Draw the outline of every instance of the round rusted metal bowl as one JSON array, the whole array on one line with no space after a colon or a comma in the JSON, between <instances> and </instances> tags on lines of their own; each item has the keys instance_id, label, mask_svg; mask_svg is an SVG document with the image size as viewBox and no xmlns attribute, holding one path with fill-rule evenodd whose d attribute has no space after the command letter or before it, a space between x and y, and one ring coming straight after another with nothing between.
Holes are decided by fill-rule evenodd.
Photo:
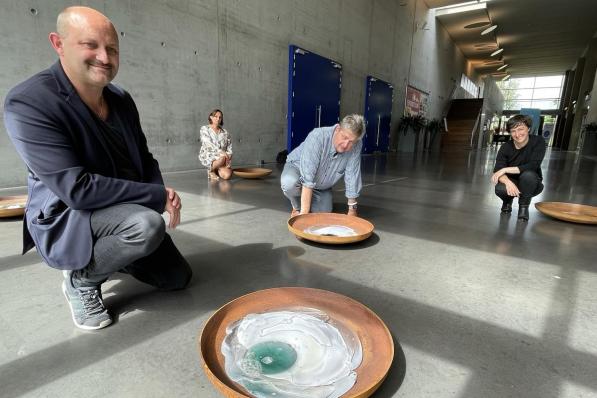
<instances>
[{"instance_id":1,"label":"round rusted metal bowl","mask_svg":"<svg viewBox=\"0 0 597 398\"><path fill-rule=\"evenodd\" d=\"M362 304L348 297L325 290L297 287L284 287L257 291L233 300L217 310L205 324L199 339L199 348L204 371L211 382L226 398L240 398L253 397L243 388L226 376L224 357L221 351L222 342L226 335L227 326L251 313L258 313L298 307L314 308L326 313L331 319L352 330L359 338L362 346L363 358L360 366L355 370L357 374L356 382L350 390L342 396L346 398L360 398L369 397L381 384L389 371L394 355L394 346L392 336L383 321L372 311Z\"/></svg>"},{"instance_id":2,"label":"round rusted metal bowl","mask_svg":"<svg viewBox=\"0 0 597 398\"><path fill-rule=\"evenodd\" d=\"M374 228L373 224L363 218L334 213L309 213L290 218L288 221L288 229L298 237L321 243L330 244L344 244L356 242L364 240L372 235ZM321 235L305 232L310 228L329 226L336 225L350 228L357 234L354 236L345 236Z\"/></svg>"},{"instance_id":3,"label":"round rusted metal bowl","mask_svg":"<svg viewBox=\"0 0 597 398\"><path fill-rule=\"evenodd\" d=\"M22 216L24 213L27 200L27 195L20 195L18 196L12 196L0 197L0 217L3 218Z\"/></svg>"},{"instance_id":4,"label":"round rusted metal bowl","mask_svg":"<svg viewBox=\"0 0 597 398\"><path fill-rule=\"evenodd\" d=\"M272 169L261 168L233 168L233 173L237 176L244 178L251 179L255 179L264 177L269 175L272 173Z\"/></svg>"},{"instance_id":5,"label":"round rusted metal bowl","mask_svg":"<svg viewBox=\"0 0 597 398\"><path fill-rule=\"evenodd\" d=\"M576 223L591 224L597 224L597 207L572 203L560 202L539 202L535 204L537 210L544 214L560 220Z\"/></svg>"}]
</instances>

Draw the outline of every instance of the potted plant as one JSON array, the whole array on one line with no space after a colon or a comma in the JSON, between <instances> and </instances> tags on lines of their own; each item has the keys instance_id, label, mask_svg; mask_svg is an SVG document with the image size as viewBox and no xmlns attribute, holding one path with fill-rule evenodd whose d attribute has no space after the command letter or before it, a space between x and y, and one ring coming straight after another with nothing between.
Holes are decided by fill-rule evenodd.
<instances>
[{"instance_id":1,"label":"potted plant","mask_svg":"<svg viewBox=\"0 0 597 398\"><path fill-rule=\"evenodd\" d=\"M439 133L443 132L444 127L442 121L438 119L432 119L427 122L425 128L426 132L425 137L425 150L431 150L436 137Z\"/></svg>"},{"instance_id":2,"label":"potted plant","mask_svg":"<svg viewBox=\"0 0 597 398\"><path fill-rule=\"evenodd\" d=\"M403 116L398 124L396 131L397 143L396 147L398 150L398 145L400 141L400 137L401 133L405 138L409 132L413 133L414 148L413 149L415 153L419 146L420 137L420 133L424 131L426 124L426 120L423 116L417 115L412 115L408 114Z\"/></svg>"}]
</instances>

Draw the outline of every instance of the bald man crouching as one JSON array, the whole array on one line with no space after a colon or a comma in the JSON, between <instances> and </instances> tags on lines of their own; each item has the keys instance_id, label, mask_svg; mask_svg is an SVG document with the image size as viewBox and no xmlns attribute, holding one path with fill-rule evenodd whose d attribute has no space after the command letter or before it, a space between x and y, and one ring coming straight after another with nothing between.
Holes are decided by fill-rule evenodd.
<instances>
[{"instance_id":1,"label":"bald man crouching","mask_svg":"<svg viewBox=\"0 0 597 398\"><path fill-rule=\"evenodd\" d=\"M134 101L126 91L110 83L117 74L119 65L119 42L117 33L111 21L96 10L85 7L68 7L57 18L57 32L50 33L49 39L59 58L58 62L12 89L6 98L4 110L5 123L9 136L28 169L28 201L24 219L23 254L35 246L45 262L50 266L64 271L63 292L69 304L75 325L83 329L102 329L113 322L102 301L101 286L114 272L125 272L146 283L165 290L185 288L193 272L166 232L162 212L169 213L168 227L175 228L180 220L181 200L174 189L165 187L158 163L149 151Z\"/></svg>"}]
</instances>

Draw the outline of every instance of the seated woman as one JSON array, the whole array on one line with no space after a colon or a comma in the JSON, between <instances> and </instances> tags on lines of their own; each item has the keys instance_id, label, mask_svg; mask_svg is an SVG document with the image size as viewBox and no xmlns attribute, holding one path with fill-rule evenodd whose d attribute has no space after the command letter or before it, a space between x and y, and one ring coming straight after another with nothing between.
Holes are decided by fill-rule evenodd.
<instances>
[{"instance_id":1,"label":"seated woman","mask_svg":"<svg viewBox=\"0 0 597 398\"><path fill-rule=\"evenodd\" d=\"M505 143L499 149L491 181L495 184L495 192L503 201L501 213L511 213L513 198L518 196L518 220L527 221L529 217L528 208L533 197L541 193L543 189L541 166L546 150L546 143L542 136L528 135L532 124L532 119L524 115L515 115L508 120L506 127L511 136L512 140Z\"/></svg>"},{"instance_id":2,"label":"seated woman","mask_svg":"<svg viewBox=\"0 0 597 398\"><path fill-rule=\"evenodd\" d=\"M231 178L232 172L231 168L232 148L230 134L222 127L224 123L223 118L223 114L221 110L215 108L210 114L208 119L209 125L202 126L200 130L201 149L198 157L202 165L208 167L208 178L216 180L220 178L227 180Z\"/></svg>"}]
</instances>

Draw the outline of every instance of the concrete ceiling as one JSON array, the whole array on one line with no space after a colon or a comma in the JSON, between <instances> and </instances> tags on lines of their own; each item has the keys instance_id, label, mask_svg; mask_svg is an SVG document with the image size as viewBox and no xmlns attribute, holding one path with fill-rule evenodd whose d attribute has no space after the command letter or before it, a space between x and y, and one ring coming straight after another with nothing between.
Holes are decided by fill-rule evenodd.
<instances>
[{"instance_id":1,"label":"concrete ceiling","mask_svg":"<svg viewBox=\"0 0 597 398\"><path fill-rule=\"evenodd\" d=\"M469 11L462 13L441 15L437 17L465 56L476 73L482 76L495 73L496 79L504 75L495 70L504 63L509 65L505 70L514 77L561 74L573 67L597 31L597 0L491 0L486 3L486 9ZM466 0L424 0L429 8L434 8L461 3ZM497 29L487 35L481 36L481 31L488 27L464 28L470 24L490 23L499 25ZM505 49L501 54L491 57L491 53L498 47Z\"/></svg>"}]
</instances>

